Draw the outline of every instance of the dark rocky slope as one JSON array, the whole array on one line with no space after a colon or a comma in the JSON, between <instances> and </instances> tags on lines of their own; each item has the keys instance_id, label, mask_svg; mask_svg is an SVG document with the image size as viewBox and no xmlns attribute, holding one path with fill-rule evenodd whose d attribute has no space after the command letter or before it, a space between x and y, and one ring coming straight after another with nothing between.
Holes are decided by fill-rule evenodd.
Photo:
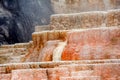
<instances>
[{"instance_id":1,"label":"dark rocky slope","mask_svg":"<svg viewBox=\"0 0 120 80\"><path fill-rule=\"evenodd\" d=\"M31 38L31 34L34 30L34 26L37 25L48 24L49 22L49 18L52 13L53 13L50 3L51 5L50 0L0 0L0 44L10 44L22 42L26 42L30 40Z\"/></svg>"}]
</instances>

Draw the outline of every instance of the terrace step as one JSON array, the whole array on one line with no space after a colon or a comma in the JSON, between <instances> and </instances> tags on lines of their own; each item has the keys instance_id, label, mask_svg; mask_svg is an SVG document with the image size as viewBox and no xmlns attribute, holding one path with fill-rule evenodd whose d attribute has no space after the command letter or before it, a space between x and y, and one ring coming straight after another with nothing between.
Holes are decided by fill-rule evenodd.
<instances>
[{"instance_id":1,"label":"terrace step","mask_svg":"<svg viewBox=\"0 0 120 80\"><path fill-rule=\"evenodd\" d=\"M49 68L48 71L48 79L51 80L59 80L60 77L69 77L70 75L70 74L67 68Z\"/></svg>"},{"instance_id":2,"label":"terrace step","mask_svg":"<svg viewBox=\"0 0 120 80\"><path fill-rule=\"evenodd\" d=\"M60 80L101 80L100 77L101 76L74 76L70 77L61 77Z\"/></svg>"},{"instance_id":3,"label":"terrace step","mask_svg":"<svg viewBox=\"0 0 120 80\"><path fill-rule=\"evenodd\" d=\"M47 79L52 80L86 80L84 79L89 80L100 80L115 79L119 79L120 73L119 68L120 70L120 64L119 62L115 62L115 64L113 59L113 62L110 62L106 60L106 63L105 61L98 63L99 61L97 63L93 62L86 63L78 62L72 62L66 61L66 64L64 61L64 66L62 62L60 63L59 61L57 62L52 62L48 64L47 62L40 62L39 64L39 62L35 64L35 62L31 63L32 64L28 63L13 63L10 65L11 64L6 64L0 65L0 72L1 72L0 74L5 74L10 73L15 76L12 76L12 80L27 80L25 79L32 80L40 80L38 79L49 80ZM54 65L56 64L54 63L59 63L59 64ZM67 63L68 62L70 63Z\"/></svg>"},{"instance_id":4,"label":"terrace step","mask_svg":"<svg viewBox=\"0 0 120 80\"><path fill-rule=\"evenodd\" d=\"M106 63L102 64L76 64L64 65L60 65L60 67L64 68L68 68L68 69L71 73L74 72L78 71L82 71L86 70L84 71L89 70L93 70L93 76L100 76L102 80L105 80L109 78L114 78L114 76L117 78L119 78L120 73L119 68L120 70L120 63L112 63L114 64L109 63Z\"/></svg>"},{"instance_id":5,"label":"terrace step","mask_svg":"<svg viewBox=\"0 0 120 80\"><path fill-rule=\"evenodd\" d=\"M12 63L16 63L21 62L21 59L26 55L22 55L18 56L11 56L9 62Z\"/></svg>"},{"instance_id":6,"label":"terrace step","mask_svg":"<svg viewBox=\"0 0 120 80\"><path fill-rule=\"evenodd\" d=\"M46 61L57 61L58 59L55 60L53 59L57 56L55 55L53 55L59 53L56 51L55 50L59 48L61 45L59 45L60 41L66 44L64 45L63 43L62 46L63 49L60 49L63 51L59 51L61 55L60 55L56 57L59 58L59 62L61 59L62 61L75 60L93 60L110 59L119 59L120 57L120 37L120 28L118 27L102 27L100 28L85 29L69 30L58 30L48 31L36 32L32 34L33 40L33 47L29 53L27 54L26 55L23 61L24 62L29 62ZM48 55L47 57L40 54L44 54L44 53ZM41 57L45 60L42 60L38 57ZM54 42L55 45L50 45L48 44L52 44ZM53 52L57 52L55 53Z\"/></svg>"},{"instance_id":7,"label":"terrace step","mask_svg":"<svg viewBox=\"0 0 120 80\"><path fill-rule=\"evenodd\" d=\"M47 30L51 30L49 25L42 25L40 26L35 26L35 32L46 31Z\"/></svg>"},{"instance_id":8,"label":"terrace step","mask_svg":"<svg viewBox=\"0 0 120 80\"><path fill-rule=\"evenodd\" d=\"M13 52L13 48L8 48L10 49L1 49L0 52L0 56L1 54L12 53Z\"/></svg>"},{"instance_id":9,"label":"terrace step","mask_svg":"<svg viewBox=\"0 0 120 80\"><path fill-rule=\"evenodd\" d=\"M3 49L12 48L25 48L29 47L29 43L15 43L17 44L9 45L4 45L0 46L0 48L5 48Z\"/></svg>"},{"instance_id":10,"label":"terrace step","mask_svg":"<svg viewBox=\"0 0 120 80\"><path fill-rule=\"evenodd\" d=\"M10 48L8 49L1 49L0 51L0 55L6 54L13 53L13 55L21 55L27 53L29 51L25 48Z\"/></svg>"},{"instance_id":11,"label":"terrace step","mask_svg":"<svg viewBox=\"0 0 120 80\"><path fill-rule=\"evenodd\" d=\"M51 21L50 25L51 29L58 30L67 30L74 29L85 28L89 28L102 27L106 27L104 26L109 27L116 26L120 26L119 21L120 23L119 17L120 19L120 9L115 9L117 10L100 11L96 11L84 12L79 13L63 14L55 14L51 16Z\"/></svg>"},{"instance_id":12,"label":"terrace step","mask_svg":"<svg viewBox=\"0 0 120 80\"><path fill-rule=\"evenodd\" d=\"M0 80L11 80L11 74L0 74Z\"/></svg>"},{"instance_id":13,"label":"terrace step","mask_svg":"<svg viewBox=\"0 0 120 80\"><path fill-rule=\"evenodd\" d=\"M81 71L71 72L71 76L92 76L94 71L92 70L85 70Z\"/></svg>"},{"instance_id":14,"label":"terrace step","mask_svg":"<svg viewBox=\"0 0 120 80\"><path fill-rule=\"evenodd\" d=\"M14 54L12 53L2 53L4 54L0 54L0 57L5 56L12 56Z\"/></svg>"},{"instance_id":15,"label":"terrace step","mask_svg":"<svg viewBox=\"0 0 120 80\"><path fill-rule=\"evenodd\" d=\"M46 69L21 69L19 70L13 70L11 74L13 75L11 79L12 80L48 80L47 77Z\"/></svg>"},{"instance_id":16,"label":"terrace step","mask_svg":"<svg viewBox=\"0 0 120 80\"><path fill-rule=\"evenodd\" d=\"M111 63L118 63L119 64L120 63L120 59L110 59L106 60L87 60L73 61L64 61L50 62L33 62L19 63L14 63L4 64L0 64L0 68L3 68L2 72L9 73L13 70L20 69L24 69L29 68L27 69L34 68L51 68L61 66L62 67L66 66L64 67L69 66L70 68L69 64L98 64L109 63L113 64ZM72 69L70 70L74 71L75 68L72 68L72 66L75 66L73 65L71 66Z\"/></svg>"},{"instance_id":17,"label":"terrace step","mask_svg":"<svg viewBox=\"0 0 120 80\"><path fill-rule=\"evenodd\" d=\"M16 63L21 62L21 59L26 55L21 55L17 56L15 55L14 57L13 52L12 54L8 54L0 55L0 64L5 63L3 64L8 63L13 63L18 62Z\"/></svg>"}]
</instances>

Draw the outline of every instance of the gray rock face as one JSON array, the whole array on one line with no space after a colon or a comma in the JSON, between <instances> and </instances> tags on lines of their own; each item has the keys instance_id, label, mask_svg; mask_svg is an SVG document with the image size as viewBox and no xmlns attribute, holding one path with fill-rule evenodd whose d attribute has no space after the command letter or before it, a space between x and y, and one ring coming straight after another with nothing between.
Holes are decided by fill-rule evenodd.
<instances>
[{"instance_id":1,"label":"gray rock face","mask_svg":"<svg viewBox=\"0 0 120 80\"><path fill-rule=\"evenodd\" d=\"M53 12L51 6L50 0L1 0L0 3L0 44L10 44L22 42L26 42L30 40L31 40L31 35L34 30L34 26L38 25L47 24L49 23L50 15L54 13Z\"/></svg>"}]
</instances>

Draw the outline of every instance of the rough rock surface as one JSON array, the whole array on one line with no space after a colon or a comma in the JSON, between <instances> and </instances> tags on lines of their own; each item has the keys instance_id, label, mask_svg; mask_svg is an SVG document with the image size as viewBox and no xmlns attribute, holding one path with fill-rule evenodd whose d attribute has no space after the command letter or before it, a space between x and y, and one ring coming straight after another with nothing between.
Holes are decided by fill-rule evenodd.
<instances>
[{"instance_id":1,"label":"rough rock surface","mask_svg":"<svg viewBox=\"0 0 120 80\"><path fill-rule=\"evenodd\" d=\"M33 0L1 0L0 3L0 44L10 44L22 42L29 42L27 41L31 40L31 36L30 36L34 30L34 26L39 25L48 24L50 20L50 15L54 13L70 13L92 11L97 11L113 9L119 9L120 7L120 0ZM96 23L92 25L95 26L96 24ZM70 24L73 24L74 20L73 22ZM95 20L97 19L95 18L94 18ZM117 22L116 19L115 22ZM95 16L94 14L93 17ZM116 25L115 23L114 25Z\"/></svg>"},{"instance_id":2,"label":"rough rock surface","mask_svg":"<svg viewBox=\"0 0 120 80\"><path fill-rule=\"evenodd\" d=\"M47 80L47 76L46 71L45 69L23 69L19 70L14 70L12 71L12 75L15 75L13 76L12 76L11 80Z\"/></svg>"},{"instance_id":3,"label":"rough rock surface","mask_svg":"<svg viewBox=\"0 0 120 80\"><path fill-rule=\"evenodd\" d=\"M66 30L73 29L86 28L101 27L107 27L120 26L120 9L115 9L117 10L100 11L83 12L79 13L63 14L56 14L51 16L51 20L50 25L51 29L58 30Z\"/></svg>"},{"instance_id":4,"label":"rough rock surface","mask_svg":"<svg viewBox=\"0 0 120 80\"><path fill-rule=\"evenodd\" d=\"M35 32L38 32L47 30L51 30L49 25L43 25L41 26L35 26Z\"/></svg>"},{"instance_id":5,"label":"rough rock surface","mask_svg":"<svg viewBox=\"0 0 120 80\"><path fill-rule=\"evenodd\" d=\"M59 14L64 13L76 13L80 12L93 11L101 11L113 9L119 8L120 4L120 1L118 0L51 0L53 8L54 11L56 11L54 12Z\"/></svg>"},{"instance_id":6,"label":"rough rock surface","mask_svg":"<svg viewBox=\"0 0 120 80\"><path fill-rule=\"evenodd\" d=\"M2 63L6 64L4 63L15 62L20 62L21 58L23 58L25 54L27 54L29 51L29 47L31 47L31 43L16 43L18 44L10 45L4 45L0 46L0 64L4 64Z\"/></svg>"},{"instance_id":7,"label":"rough rock surface","mask_svg":"<svg viewBox=\"0 0 120 80\"><path fill-rule=\"evenodd\" d=\"M82 31L78 30L75 30L68 32L67 37L67 45L64 50L62 56L62 60L82 60L89 59L87 60L100 59L112 59L110 58L115 59L120 58L120 30L119 26L118 28L110 27L112 28L107 28L101 27L103 28L96 29L80 30Z\"/></svg>"},{"instance_id":8,"label":"rough rock surface","mask_svg":"<svg viewBox=\"0 0 120 80\"><path fill-rule=\"evenodd\" d=\"M23 42L27 42L31 40L31 36L30 36L34 30L34 26L38 25L47 24L49 23L50 15L53 14L52 7L51 9L51 4L50 0L33 0L35 1L31 0L1 0L0 3L0 44L10 44Z\"/></svg>"},{"instance_id":9,"label":"rough rock surface","mask_svg":"<svg viewBox=\"0 0 120 80\"><path fill-rule=\"evenodd\" d=\"M95 28L72 30L67 30L49 31L37 32L33 33L33 46L30 52L24 57L24 61L29 62L41 61L45 61L70 60L93 60L98 59L96 60L105 59L119 59L120 57L120 28L118 27L101 27L99 28ZM67 44L62 44L60 45L58 40L62 40L60 41L65 43ZM61 47L61 51L60 49L56 51L57 47L58 48ZM56 56L55 54L59 54L58 53L60 54ZM39 55L39 60L38 58Z\"/></svg>"},{"instance_id":10,"label":"rough rock surface","mask_svg":"<svg viewBox=\"0 0 120 80\"><path fill-rule=\"evenodd\" d=\"M80 14L79 16L73 13L71 17L71 14L63 15L62 17L60 16L54 16L56 19L52 21L57 23L55 27L56 29L58 24L59 29L68 28L68 30L64 30L40 31L41 29L45 30L45 28L41 28L40 30L37 30L41 32L36 32L32 34L32 39L34 40L27 43L22 43L11 45L4 45L0 46L0 63L6 63L4 64L0 64L0 80L120 80L120 25L120 21L119 16L120 11L119 9L117 10L106 11L104 15L103 10L101 13L91 12L85 12ZM101 9L106 8L112 6L107 4L113 4L115 3L113 2L117 0L109 0L101 1L101 3L98 3L99 0L51 0L57 2L61 2L68 1L66 2L68 5L72 5L71 3L75 4L77 8L76 2L83 1L91 2L88 4L92 4L97 2L100 8ZM13 13L16 20L19 16L19 20L17 21L21 21L20 18L21 19L19 15L14 15L20 11L14 13L14 11L9 4L9 9L8 7L7 7L9 11L6 10L6 14L13 17ZM6 39L10 37L6 37L8 34L6 30L10 30L6 28L8 27L1 27L3 31L1 31L2 35L0 35L3 39L3 41L8 40ZM74 28L79 25L88 29L81 29L81 26L79 30ZM2 1L3 4L4 2L4 7L8 5L5 1L8 1L6 0ZM102 2L107 2L105 1L109 2L107 3L101 8ZM23 5L23 9L20 10L24 10L28 10L28 14L29 12L28 8L26 9L25 9ZM17 2L17 0L12 0L13 2ZM8 13L11 9L13 12ZM5 23L9 24L9 20ZM95 8L96 10L96 7L89 7L91 8ZM18 27L21 28L20 26L21 22ZM34 3L39 2L38 0ZM23 1L22 5L25 2ZM3 25L3 22L0 23ZM59 26L62 24L62 27ZM47 0L43 0L43 2L45 1ZM27 19L27 17L24 18ZM28 4L27 2L26 5ZM14 8L15 10L15 5ZM24 19L23 22L25 21ZM69 24L71 25L66 25ZM96 27L98 28L93 28Z\"/></svg>"},{"instance_id":11,"label":"rough rock surface","mask_svg":"<svg viewBox=\"0 0 120 80\"><path fill-rule=\"evenodd\" d=\"M8 70L9 72L0 73L0 79L3 80L26 80L24 79L31 80L49 80L47 79L52 80L119 80L120 73L119 68L120 70L120 64L119 62L113 63L114 62L106 63L101 63L97 60L98 61L97 64L95 63L90 64L86 63L82 64L80 63L76 63L76 61L75 61L71 63L65 64L63 61L64 65L62 64L60 64L54 65L54 62L51 62L51 66L52 64L51 68L48 64L44 63L41 64L37 63L37 65L34 65L34 63L25 63L13 64L9 64L1 65L0 68L5 68L7 72ZM72 75L72 73L78 73L79 75L80 76L74 75L76 76ZM45 65L45 64L47 65L43 67L45 68L41 68L42 65ZM92 71L92 73L89 73L89 71ZM84 77L83 74L86 74ZM104 60L105 62L108 60ZM30 66L27 64L31 64ZM87 61L90 62L92 61ZM59 63L61 62L56 62ZM119 60L118 58L117 60Z\"/></svg>"}]
</instances>

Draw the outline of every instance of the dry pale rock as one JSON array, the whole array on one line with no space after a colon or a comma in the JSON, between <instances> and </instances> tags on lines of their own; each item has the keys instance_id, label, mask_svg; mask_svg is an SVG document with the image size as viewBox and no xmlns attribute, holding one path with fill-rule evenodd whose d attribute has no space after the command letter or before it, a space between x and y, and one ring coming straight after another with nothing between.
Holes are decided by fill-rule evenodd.
<instances>
[{"instance_id":1,"label":"dry pale rock","mask_svg":"<svg viewBox=\"0 0 120 80\"><path fill-rule=\"evenodd\" d=\"M45 69L21 69L19 70L14 70L12 71L12 75L15 75L11 77L13 78L10 80L47 80L47 76L46 71Z\"/></svg>"},{"instance_id":2,"label":"dry pale rock","mask_svg":"<svg viewBox=\"0 0 120 80\"><path fill-rule=\"evenodd\" d=\"M51 0L52 6L55 13L60 13L58 14L65 13L77 13L81 12L94 11L100 11L112 9L118 8L119 10L119 1L117 0Z\"/></svg>"},{"instance_id":3,"label":"dry pale rock","mask_svg":"<svg viewBox=\"0 0 120 80\"><path fill-rule=\"evenodd\" d=\"M11 74L0 74L0 80L11 80Z\"/></svg>"},{"instance_id":4,"label":"dry pale rock","mask_svg":"<svg viewBox=\"0 0 120 80\"><path fill-rule=\"evenodd\" d=\"M38 32L47 30L51 30L49 25L43 25L41 26L35 26L35 32Z\"/></svg>"},{"instance_id":5,"label":"dry pale rock","mask_svg":"<svg viewBox=\"0 0 120 80\"><path fill-rule=\"evenodd\" d=\"M52 15L51 17L51 21L50 26L52 29L59 30L67 30L71 29L86 28L91 28L105 26L106 14L107 13L103 11L99 12L101 11L95 11L93 12L86 12L80 13L66 14L60 14Z\"/></svg>"},{"instance_id":6,"label":"dry pale rock","mask_svg":"<svg viewBox=\"0 0 120 80\"><path fill-rule=\"evenodd\" d=\"M115 9L117 10L112 10L108 11L107 15L106 16L106 24L108 27L113 26L119 26L120 28L120 10L118 9L119 10Z\"/></svg>"},{"instance_id":7,"label":"dry pale rock","mask_svg":"<svg viewBox=\"0 0 120 80\"><path fill-rule=\"evenodd\" d=\"M49 80L60 80L60 77L64 77L62 76L67 77L69 76L69 72L67 68L51 68L49 69L48 70L48 76Z\"/></svg>"},{"instance_id":8,"label":"dry pale rock","mask_svg":"<svg viewBox=\"0 0 120 80\"><path fill-rule=\"evenodd\" d=\"M71 77L61 77L60 80L101 80L99 76L73 76Z\"/></svg>"}]
</instances>

